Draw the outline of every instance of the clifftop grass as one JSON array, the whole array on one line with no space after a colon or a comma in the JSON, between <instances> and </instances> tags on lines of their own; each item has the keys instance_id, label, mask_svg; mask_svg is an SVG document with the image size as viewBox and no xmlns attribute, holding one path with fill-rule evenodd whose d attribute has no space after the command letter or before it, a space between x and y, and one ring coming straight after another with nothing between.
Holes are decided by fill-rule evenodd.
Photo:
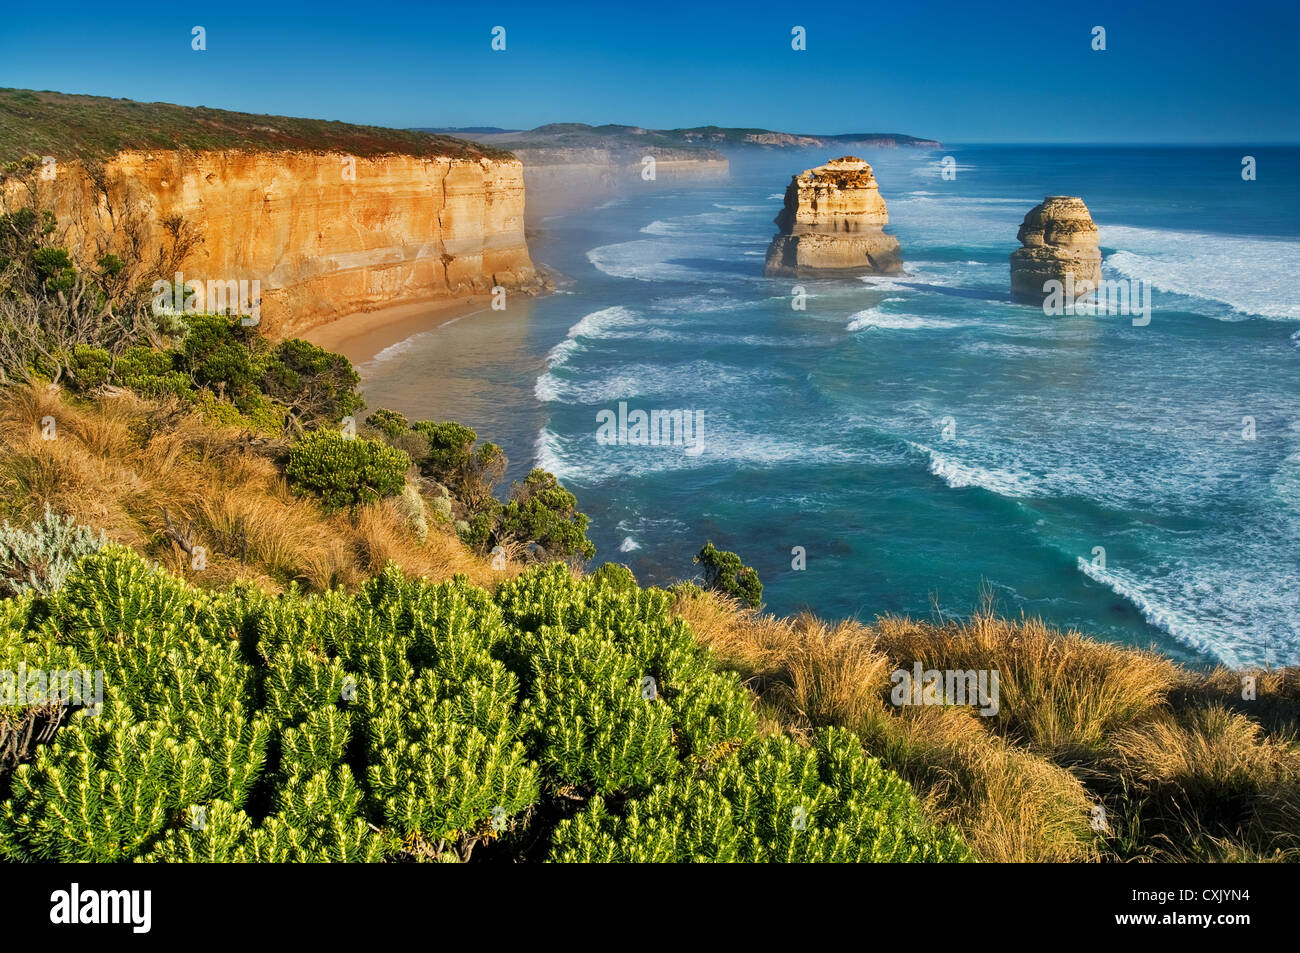
<instances>
[{"instance_id":1,"label":"clifftop grass","mask_svg":"<svg viewBox=\"0 0 1300 953\"><path fill-rule=\"evenodd\" d=\"M7 88L0 89L0 165L30 154L101 162L124 150L228 150L338 152L362 158L394 154L425 157L480 158L512 158L508 151L448 136L323 120L264 115L163 103L144 103L126 99Z\"/></svg>"},{"instance_id":2,"label":"clifftop grass","mask_svg":"<svg viewBox=\"0 0 1300 953\"><path fill-rule=\"evenodd\" d=\"M829 624L806 614L788 620L741 607L724 596L682 588L675 609L724 665L741 673L760 698L760 716L776 729L811 732L833 726L853 730L869 752L912 784L934 818L954 823L982 860L1004 862L1156 861L1294 861L1300 858L1300 748L1295 730L1300 709L1300 670L1293 668L1250 672L1189 670L1157 654L1053 630L1035 619L1006 620L984 610L961 622L930 623L894 617ZM1000 711L987 719L966 706L898 706L890 703L890 674L918 663L939 670L993 670L1001 675ZM1256 697L1243 699L1243 679L1252 678Z\"/></svg>"}]
</instances>

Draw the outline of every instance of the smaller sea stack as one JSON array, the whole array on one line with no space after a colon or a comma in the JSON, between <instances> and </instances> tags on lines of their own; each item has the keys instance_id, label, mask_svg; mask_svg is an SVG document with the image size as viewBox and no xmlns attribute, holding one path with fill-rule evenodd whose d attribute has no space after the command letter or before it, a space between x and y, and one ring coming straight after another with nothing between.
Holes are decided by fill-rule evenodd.
<instances>
[{"instance_id":1,"label":"smaller sea stack","mask_svg":"<svg viewBox=\"0 0 1300 953\"><path fill-rule=\"evenodd\" d=\"M1041 304L1051 293L1043 287L1049 281L1060 282L1062 288L1071 287L1076 298L1092 293L1101 279L1101 256L1097 229L1082 198L1069 196L1048 196L1026 216L1016 236L1023 246L1010 255L1011 290L1013 299L1021 303ZM1067 284L1067 273L1073 274L1073 283Z\"/></svg>"},{"instance_id":2,"label":"smaller sea stack","mask_svg":"<svg viewBox=\"0 0 1300 953\"><path fill-rule=\"evenodd\" d=\"M869 163L849 155L795 175L786 190L784 208L775 220L780 232L772 241L766 255L765 274L772 276L800 276L849 271L868 273L895 273L902 270L898 240L882 231L888 220L886 206Z\"/></svg>"}]
</instances>

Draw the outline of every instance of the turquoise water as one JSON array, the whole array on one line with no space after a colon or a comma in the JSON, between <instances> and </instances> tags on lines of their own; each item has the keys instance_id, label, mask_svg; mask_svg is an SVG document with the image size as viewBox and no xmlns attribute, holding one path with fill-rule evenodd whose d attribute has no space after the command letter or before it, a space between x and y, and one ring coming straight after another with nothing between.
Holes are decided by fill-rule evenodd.
<instances>
[{"instance_id":1,"label":"turquoise water","mask_svg":"<svg viewBox=\"0 0 1300 953\"><path fill-rule=\"evenodd\" d=\"M392 347L361 367L368 402L417 416L460 419L506 448L516 478L534 463L558 473L590 515L599 558L627 562L645 583L691 576L691 557L708 538L758 568L770 610L868 618L884 612L963 615L991 596L1001 613L1035 615L1106 639L1156 647L1188 662L1300 663L1300 301L1293 284L1300 265L1300 149L951 147L942 152L869 152L907 265L905 276L799 281L762 277L763 257L789 175L834 156L785 152L733 160L732 180L703 187L664 187L547 221L533 256L569 277L563 293L468 317ZM1048 194L1083 195L1100 227L1106 277L1141 279L1152 284L1152 322L1136 328L1128 316L1054 317L1009 302L1007 257L1024 213ZM702 449L598 444L595 415L624 401L631 408L701 413ZM1241 180L1242 155L1257 157L1259 180ZM958 160L955 181L939 175L944 154ZM791 308L795 283L806 289L806 310ZM806 569L792 569L794 547L804 548Z\"/></svg>"}]
</instances>

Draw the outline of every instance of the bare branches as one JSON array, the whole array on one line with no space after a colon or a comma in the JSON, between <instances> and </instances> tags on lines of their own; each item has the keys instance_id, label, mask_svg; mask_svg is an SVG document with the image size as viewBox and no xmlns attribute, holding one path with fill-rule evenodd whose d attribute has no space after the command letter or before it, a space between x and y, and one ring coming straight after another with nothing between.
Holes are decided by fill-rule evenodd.
<instances>
[{"instance_id":1,"label":"bare branches","mask_svg":"<svg viewBox=\"0 0 1300 953\"><path fill-rule=\"evenodd\" d=\"M180 269L193 250L203 243L203 238L197 227L178 213L163 218L158 222L168 239L159 245L157 260L157 273L159 277L168 278Z\"/></svg>"},{"instance_id":2,"label":"bare branches","mask_svg":"<svg viewBox=\"0 0 1300 953\"><path fill-rule=\"evenodd\" d=\"M187 523L182 528L174 524L165 506L162 510L167 534L187 555L192 556L196 541L196 535L194 525Z\"/></svg>"},{"instance_id":3,"label":"bare branches","mask_svg":"<svg viewBox=\"0 0 1300 953\"><path fill-rule=\"evenodd\" d=\"M96 200L78 205L73 218L61 228L43 200L44 192L35 167L20 163L6 172L8 188L0 187L0 381L23 380L36 373L57 381L73 372L74 358L78 347L98 347L114 357L132 344L156 336L149 305L142 254L152 243L143 213L129 197L119 215L109 200L110 184L103 166L89 166L86 171ZM170 237L159 263L171 263L173 253L194 247L194 230L179 216L173 216L165 229Z\"/></svg>"}]
</instances>

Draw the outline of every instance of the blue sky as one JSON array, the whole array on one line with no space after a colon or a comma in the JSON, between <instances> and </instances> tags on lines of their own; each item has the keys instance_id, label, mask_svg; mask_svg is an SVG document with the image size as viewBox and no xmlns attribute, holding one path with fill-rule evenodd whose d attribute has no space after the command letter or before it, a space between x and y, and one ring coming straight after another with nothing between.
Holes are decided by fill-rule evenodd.
<instances>
[{"instance_id":1,"label":"blue sky","mask_svg":"<svg viewBox=\"0 0 1300 953\"><path fill-rule=\"evenodd\" d=\"M253 4L112 3L71 1L11 7L0 27L0 84L403 127L489 125L520 129L555 121L616 122L658 127L718 124L817 133L886 131L964 142L1300 142L1300 90L1294 45L1300 33L1300 2L1277 0L1237 4L1200 2L949 2L708 4L617 0L601 5L476 2ZM789 42L795 24L807 29L807 50L795 53ZM191 51L191 27L206 27L207 51ZM490 30L505 26L507 50L493 52ZM1107 50L1092 51L1092 28L1105 26Z\"/></svg>"}]
</instances>

